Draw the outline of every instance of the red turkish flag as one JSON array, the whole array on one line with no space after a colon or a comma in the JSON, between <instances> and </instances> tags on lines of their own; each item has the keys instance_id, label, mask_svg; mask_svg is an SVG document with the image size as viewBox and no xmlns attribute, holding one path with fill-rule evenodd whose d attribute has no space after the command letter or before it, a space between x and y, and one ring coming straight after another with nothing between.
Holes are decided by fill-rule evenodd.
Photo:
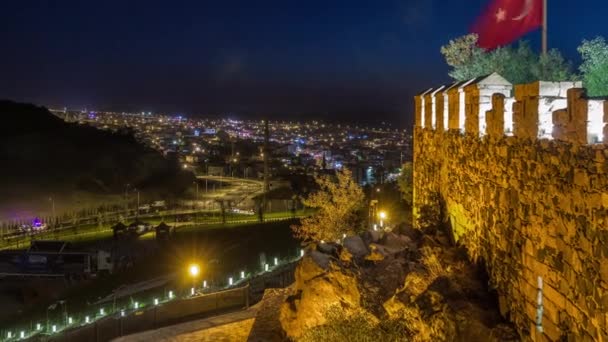
<instances>
[{"instance_id":1,"label":"red turkish flag","mask_svg":"<svg viewBox=\"0 0 608 342\"><path fill-rule=\"evenodd\" d=\"M541 26L543 19L543 0L493 0L483 15L481 15L471 31L479 35L478 45L483 48L492 49L506 45L527 33Z\"/></svg>"}]
</instances>

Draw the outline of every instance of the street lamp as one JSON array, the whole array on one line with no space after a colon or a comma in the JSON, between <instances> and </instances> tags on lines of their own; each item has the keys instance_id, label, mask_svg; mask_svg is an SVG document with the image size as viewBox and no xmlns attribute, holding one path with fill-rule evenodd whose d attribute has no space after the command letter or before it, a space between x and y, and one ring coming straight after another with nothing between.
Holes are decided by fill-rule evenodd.
<instances>
[{"instance_id":1,"label":"street lamp","mask_svg":"<svg viewBox=\"0 0 608 342\"><path fill-rule=\"evenodd\" d=\"M200 273L200 266L197 264L193 263L191 264L190 264L188 268L188 272L191 278L192 278L192 282L191 295L194 295L194 290L196 282L196 280Z\"/></svg>"},{"instance_id":2,"label":"street lamp","mask_svg":"<svg viewBox=\"0 0 608 342\"><path fill-rule=\"evenodd\" d=\"M383 227L384 225L384 220L386 219L387 215L385 211L380 211L382 212L379 212L380 223L380 227Z\"/></svg>"},{"instance_id":3,"label":"street lamp","mask_svg":"<svg viewBox=\"0 0 608 342\"><path fill-rule=\"evenodd\" d=\"M188 271L191 277L195 278L199 275L200 271L200 267L196 264L192 264L188 267Z\"/></svg>"},{"instance_id":4,"label":"street lamp","mask_svg":"<svg viewBox=\"0 0 608 342\"><path fill-rule=\"evenodd\" d=\"M53 221L57 220L56 219L56 216L55 203L53 198L51 196L49 199L50 203L51 201L52 209Z\"/></svg>"}]
</instances>

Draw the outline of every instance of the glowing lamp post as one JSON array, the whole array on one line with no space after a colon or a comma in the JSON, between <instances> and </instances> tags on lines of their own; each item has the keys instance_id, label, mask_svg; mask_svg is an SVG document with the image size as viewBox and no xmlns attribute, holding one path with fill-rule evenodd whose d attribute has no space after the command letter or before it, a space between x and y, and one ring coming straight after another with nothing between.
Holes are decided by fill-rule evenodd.
<instances>
[{"instance_id":1,"label":"glowing lamp post","mask_svg":"<svg viewBox=\"0 0 608 342\"><path fill-rule=\"evenodd\" d=\"M200 273L200 269L199 265L195 264L190 264L190 266L188 268L188 272L191 278L192 278L192 282L191 295L194 296L194 293L196 280Z\"/></svg>"},{"instance_id":2,"label":"glowing lamp post","mask_svg":"<svg viewBox=\"0 0 608 342\"><path fill-rule=\"evenodd\" d=\"M189 273L191 277L195 278L199 275L200 271L200 267L196 264L191 264L188 269Z\"/></svg>"},{"instance_id":3,"label":"glowing lamp post","mask_svg":"<svg viewBox=\"0 0 608 342\"><path fill-rule=\"evenodd\" d=\"M384 220L386 219L387 215L385 211L381 211L379 214L380 222L380 227L384 227Z\"/></svg>"}]
</instances>

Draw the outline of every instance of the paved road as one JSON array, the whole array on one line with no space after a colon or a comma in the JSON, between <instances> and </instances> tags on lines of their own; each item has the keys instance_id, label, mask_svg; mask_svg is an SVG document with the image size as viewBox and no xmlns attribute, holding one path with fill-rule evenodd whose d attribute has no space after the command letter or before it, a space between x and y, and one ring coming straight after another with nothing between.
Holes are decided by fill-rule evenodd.
<instances>
[{"instance_id":1,"label":"paved road","mask_svg":"<svg viewBox=\"0 0 608 342\"><path fill-rule=\"evenodd\" d=\"M201 182L205 180L222 183L222 187L215 186L215 191L205 191L210 189L208 186L202 186L199 190L199 197L204 200L217 200L221 199L230 200L239 203L243 202L256 196L263 192L263 182L258 180L238 178L213 176L196 176Z\"/></svg>"},{"instance_id":2,"label":"paved road","mask_svg":"<svg viewBox=\"0 0 608 342\"><path fill-rule=\"evenodd\" d=\"M113 340L113 342L137 342L160 341L164 342L175 341L185 342L218 341L237 342L242 341L246 341L254 321L258 308L254 306L248 309L231 313L179 324L167 327L126 336Z\"/></svg>"}]
</instances>

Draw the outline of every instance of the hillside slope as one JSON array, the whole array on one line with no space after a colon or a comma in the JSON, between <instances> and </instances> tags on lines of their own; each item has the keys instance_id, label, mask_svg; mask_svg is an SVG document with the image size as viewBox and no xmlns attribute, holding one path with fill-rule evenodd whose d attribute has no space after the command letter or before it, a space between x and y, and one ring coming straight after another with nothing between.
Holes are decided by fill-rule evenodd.
<instances>
[{"instance_id":1,"label":"hillside slope","mask_svg":"<svg viewBox=\"0 0 608 342\"><path fill-rule=\"evenodd\" d=\"M43 107L1 100L0 108L0 201L5 202L18 194L28 191L27 196L48 196L52 192L56 197L75 191L82 191L94 194L115 194L124 192L126 184L139 188L154 188L167 193L179 193L192 182L192 175L181 171L176 160L167 160L159 153L138 143L130 132L116 133L99 130L89 126L63 122Z\"/></svg>"}]
</instances>

